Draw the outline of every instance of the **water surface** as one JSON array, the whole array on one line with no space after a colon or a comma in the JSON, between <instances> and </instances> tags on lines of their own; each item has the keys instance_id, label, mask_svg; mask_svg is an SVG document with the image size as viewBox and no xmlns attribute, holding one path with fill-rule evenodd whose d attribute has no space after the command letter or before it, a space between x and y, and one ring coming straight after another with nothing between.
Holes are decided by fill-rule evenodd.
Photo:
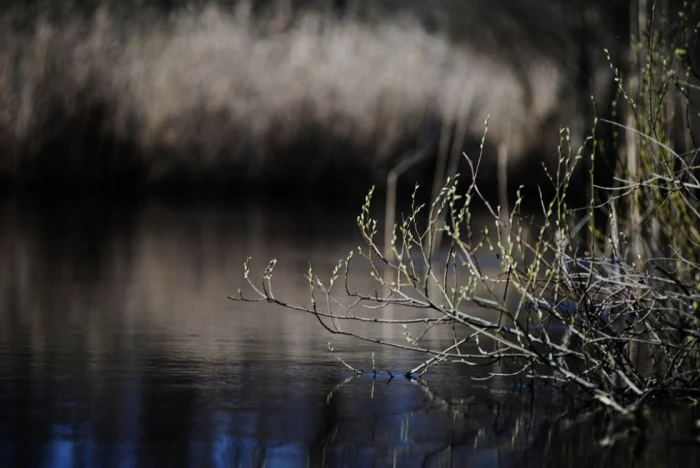
<instances>
[{"instance_id":1,"label":"water surface","mask_svg":"<svg viewBox=\"0 0 700 468\"><path fill-rule=\"evenodd\" d=\"M308 303L308 285L303 276L311 260L320 272L326 272L360 242L354 223L356 211L301 201L294 210L280 202L234 203L142 201L128 204L85 199L79 201L6 199L0 203L0 454L3 466L398 466L580 466L618 464L628 466L694 466L700 459L700 449L692 429L698 413L690 404L678 405L653 417L655 427L647 438L627 437L609 449L597 444L606 434L606 419L595 414L575 412L566 395L547 387L523 388L506 379L482 382L471 379L485 376L488 369L444 366L426 375L427 388L400 377L391 379L386 370L399 375L422 361L422 356L329 336L311 316L287 312L269 304L232 303L225 296L243 286L242 265L246 256L254 255L253 266L258 275L270 257L280 260L274 278L277 295L293 302ZM373 351L381 373L376 376L355 377L327 350L329 340L346 362L369 370ZM399 331L373 328L363 330L386 339L401 339ZM370 286L357 277L357 287Z\"/></svg>"}]
</instances>

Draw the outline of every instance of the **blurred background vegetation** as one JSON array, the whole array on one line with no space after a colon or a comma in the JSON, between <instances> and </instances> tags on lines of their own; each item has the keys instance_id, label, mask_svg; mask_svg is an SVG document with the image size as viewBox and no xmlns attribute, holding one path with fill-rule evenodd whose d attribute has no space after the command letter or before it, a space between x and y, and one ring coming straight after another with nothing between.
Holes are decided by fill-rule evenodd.
<instances>
[{"instance_id":1,"label":"blurred background vegetation","mask_svg":"<svg viewBox=\"0 0 700 468\"><path fill-rule=\"evenodd\" d=\"M373 183L385 181L387 172L419 147L425 156L404 180L430 180L439 153L473 152L481 139L487 115L490 119L484 168L486 179L495 175L496 148L507 147L509 172L524 180L542 172L539 161L556 162L560 127L571 126L574 145L582 144L595 115L611 117L617 93L610 63L625 70L629 61L631 10L629 2L591 2L554 0L508 1L322 0L208 1L4 1L0 7L0 175L4 187L86 186L100 189L168 185L209 187L298 186L357 187L363 192ZM612 128L599 128L598 137L611 139Z\"/></svg>"}]
</instances>

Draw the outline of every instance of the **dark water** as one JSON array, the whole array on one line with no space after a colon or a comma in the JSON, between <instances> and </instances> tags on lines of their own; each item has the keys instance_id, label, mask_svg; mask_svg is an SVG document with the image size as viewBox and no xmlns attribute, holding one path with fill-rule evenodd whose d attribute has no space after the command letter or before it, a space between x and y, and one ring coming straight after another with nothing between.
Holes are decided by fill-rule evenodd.
<instances>
[{"instance_id":1,"label":"dark water","mask_svg":"<svg viewBox=\"0 0 700 468\"><path fill-rule=\"evenodd\" d=\"M280 260L275 277L277 295L295 302L307 302L308 286L303 276L311 259L320 271L327 271L359 242L354 224L355 211L300 203L296 210L276 203L169 203L154 201L124 204L89 201L22 201L7 198L0 203L0 466L475 466L700 466L700 450L693 427L699 416L693 405L682 403L654 414L648 437L629 435L610 448L598 444L607 435L608 419L594 413L574 412L567 396L548 388L518 388L507 380L481 382L471 379L487 372L479 368L443 368L427 374L428 388L383 372L375 378L351 376L326 348L329 340L344 359L356 366L368 368L372 351L379 367L400 374L422 361L420 356L330 337L312 317L286 312L270 305L233 303L225 298L242 284L242 262L251 253L257 273L270 257ZM396 338L396 331L376 330L384 338Z\"/></svg>"}]
</instances>

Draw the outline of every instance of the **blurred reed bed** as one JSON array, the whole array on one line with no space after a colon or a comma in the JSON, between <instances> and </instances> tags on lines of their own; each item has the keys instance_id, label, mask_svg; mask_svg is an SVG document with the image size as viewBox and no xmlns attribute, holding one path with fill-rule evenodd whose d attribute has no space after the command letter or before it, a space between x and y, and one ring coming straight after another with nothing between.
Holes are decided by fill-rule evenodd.
<instances>
[{"instance_id":1,"label":"blurred reed bed","mask_svg":"<svg viewBox=\"0 0 700 468\"><path fill-rule=\"evenodd\" d=\"M493 44L456 40L447 33L430 32L412 15L400 15L385 21L366 21L319 12L297 13L280 25L264 16L253 15L242 5L175 9L166 14L153 9L131 11L101 5L88 14L68 12L22 17L17 10L5 9L0 18L0 178L18 182L78 181L92 183L121 179L147 184L172 179L209 182L276 180L312 182L328 177L377 182L412 149L425 146L433 156L450 144L459 151L482 137L485 117L490 116L488 141L494 146L507 144L510 168L541 165L524 158L528 155L556 154L559 127L583 116L578 93L572 88L578 69L567 68L552 53L532 53L517 63L493 53Z\"/></svg>"}]
</instances>

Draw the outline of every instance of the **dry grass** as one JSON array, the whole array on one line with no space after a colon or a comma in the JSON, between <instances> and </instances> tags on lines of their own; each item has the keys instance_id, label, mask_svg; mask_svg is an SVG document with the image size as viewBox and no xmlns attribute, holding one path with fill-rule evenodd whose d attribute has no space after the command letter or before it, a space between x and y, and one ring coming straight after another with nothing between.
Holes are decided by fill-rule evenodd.
<instances>
[{"instance_id":1,"label":"dry grass","mask_svg":"<svg viewBox=\"0 0 700 468\"><path fill-rule=\"evenodd\" d=\"M485 117L490 114L489 142L508 145L512 164L557 139L558 129L582 114L572 87L574 73L546 54L531 54L525 70L464 44L457 45L441 35L429 34L409 17L373 25L353 20L336 21L327 15L306 14L278 33L230 8L211 6L197 12L176 11L169 17L143 14L127 19L102 7L89 19L70 14L66 20L38 18L29 31L14 26L10 12L0 22L0 174L14 178L41 178L47 175L99 179L132 168L152 182L180 172L192 177L248 178L292 175L312 180L328 174L360 169L380 175L409 149L426 144L436 148L442 129L464 126L468 138L480 139Z\"/></svg>"}]
</instances>

